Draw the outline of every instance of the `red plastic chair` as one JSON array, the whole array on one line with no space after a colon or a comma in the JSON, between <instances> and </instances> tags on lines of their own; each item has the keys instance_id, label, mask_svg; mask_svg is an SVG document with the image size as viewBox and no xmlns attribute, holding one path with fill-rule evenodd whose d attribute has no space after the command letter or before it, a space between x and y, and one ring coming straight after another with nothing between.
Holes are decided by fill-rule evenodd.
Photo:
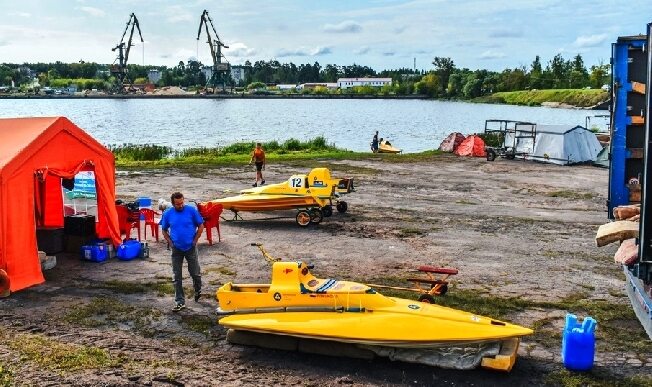
<instances>
[{"instance_id":1,"label":"red plastic chair","mask_svg":"<svg viewBox=\"0 0 652 387\"><path fill-rule=\"evenodd\" d=\"M130 239L131 229L136 229L138 234L138 238L140 241L140 222L136 219L134 221L134 217L127 207L120 205L116 205L116 209L118 216L119 226L121 234L125 234L127 239Z\"/></svg>"},{"instance_id":2,"label":"red plastic chair","mask_svg":"<svg viewBox=\"0 0 652 387\"><path fill-rule=\"evenodd\" d=\"M217 230L218 236L218 241L221 242L220 221L220 216L223 211L223 205L218 203L216 204L212 204L204 217L204 224L206 231L206 236L210 246L212 243L212 229L214 226Z\"/></svg>"},{"instance_id":3,"label":"red plastic chair","mask_svg":"<svg viewBox=\"0 0 652 387\"><path fill-rule=\"evenodd\" d=\"M145 239L147 238L146 233L147 235L147 228L149 225L151 232L152 236L155 236L157 243L159 240L159 225L154 218L154 215L159 215L161 214L151 209L143 208L139 210L140 215L144 218L145 224L145 228L143 231L143 235Z\"/></svg>"}]
</instances>

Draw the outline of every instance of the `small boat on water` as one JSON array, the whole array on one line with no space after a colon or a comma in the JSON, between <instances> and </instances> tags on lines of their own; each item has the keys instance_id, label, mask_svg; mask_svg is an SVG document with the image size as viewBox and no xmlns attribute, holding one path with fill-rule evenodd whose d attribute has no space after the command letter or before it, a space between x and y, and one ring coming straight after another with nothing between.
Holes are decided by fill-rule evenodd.
<instances>
[{"instance_id":1,"label":"small boat on water","mask_svg":"<svg viewBox=\"0 0 652 387\"><path fill-rule=\"evenodd\" d=\"M237 216L238 212L255 212L297 209L296 222L301 226L307 226L311 223L319 223L325 217L331 216L333 212L332 206L334 202L337 211L343 213L347 211L349 204L339 199L341 194L349 193L354 190L353 179L348 178L342 179L333 179L328 168L315 168L307 174L293 175L286 181L281 183L268 185L242 190L239 195L213 200L212 203L221 203L224 209L233 211Z\"/></svg>"},{"instance_id":2,"label":"small boat on water","mask_svg":"<svg viewBox=\"0 0 652 387\"><path fill-rule=\"evenodd\" d=\"M326 342L349 345L377 356L388 356L393 359L467 370L479 366L487 368L510 371L515 361L520 337L532 334L532 330L513 324L437 305L398 298L384 296L366 284L330 279L318 279L310 273L311 266L301 262L273 262L271 284L235 284L230 282L219 288L216 295L219 302L218 314L229 314L218 322L231 330L226 338L235 343L303 350L307 346L299 340L317 341L316 347L323 348ZM265 345L265 337L271 336L273 345Z\"/></svg>"},{"instance_id":3,"label":"small boat on water","mask_svg":"<svg viewBox=\"0 0 652 387\"><path fill-rule=\"evenodd\" d=\"M393 146L390 142L386 140L383 140L379 142L378 153L392 153L394 154L402 152L402 150Z\"/></svg>"}]
</instances>

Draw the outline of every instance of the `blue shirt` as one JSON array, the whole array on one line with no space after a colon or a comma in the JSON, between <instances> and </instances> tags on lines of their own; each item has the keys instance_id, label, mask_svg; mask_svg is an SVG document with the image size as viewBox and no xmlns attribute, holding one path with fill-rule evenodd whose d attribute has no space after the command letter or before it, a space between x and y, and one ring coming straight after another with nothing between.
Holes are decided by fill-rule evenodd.
<instances>
[{"instance_id":1,"label":"blue shirt","mask_svg":"<svg viewBox=\"0 0 652 387\"><path fill-rule=\"evenodd\" d=\"M197 229L204 221L196 208L185 204L182 210L178 211L174 208L167 209L163 214L160 223L163 230L168 231L174 246L177 250L187 251L192 248L194 239Z\"/></svg>"}]
</instances>

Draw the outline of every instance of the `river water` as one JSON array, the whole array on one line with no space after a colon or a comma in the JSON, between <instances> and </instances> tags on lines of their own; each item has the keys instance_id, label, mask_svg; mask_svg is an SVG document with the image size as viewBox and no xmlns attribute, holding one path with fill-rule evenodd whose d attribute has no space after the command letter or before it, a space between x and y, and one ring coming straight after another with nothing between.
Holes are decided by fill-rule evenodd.
<instances>
[{"instance_id":1,"label":"river water","mask_svg":"<svg viewBox=\"0 0 652 387\"><path fill-rule=\"evenodd\" d=\"M0 99L0 117L66 116L104 144L149 143L170 146L176 149L201 146L211 147L222 146L241 141L282 141L292 138L304 140L322 136L339 147L357 151L367 151L374 131L406 152L414 152L436 149L443 138L453 131L469 134L483 132L485 119L504 119L530 121L540 124L557 124L584 125L587 116L606 113L602 111L562 109L423 100L292 99L32 99ZM595 117L590 123L604 126L604 120Z\"/></svg>"}]
</instances>

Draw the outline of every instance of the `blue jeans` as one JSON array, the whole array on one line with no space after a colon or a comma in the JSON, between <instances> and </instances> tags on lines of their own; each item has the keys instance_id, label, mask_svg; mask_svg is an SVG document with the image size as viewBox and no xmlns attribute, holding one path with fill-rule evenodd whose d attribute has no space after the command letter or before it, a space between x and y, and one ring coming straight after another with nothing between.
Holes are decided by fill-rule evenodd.
<instances>
[{"instance_id":1,"label":"blue jeans","mask_svg":"<svg viewBox=\"0 0 652 387\"><path fill-rule=\"evenodd\" d=\"M174 278L175 302L179 304L185 304L185 297L182 282L182 275L183 261L185 257L188 264L188 271L193 281L193 285L195 293L199 292L202 286L201 279L200 268L198 258L198 254L196 246L194 246L190 249L186 251L179 250L172 245L172 266Z\"/></svg>"}]
</instances>

